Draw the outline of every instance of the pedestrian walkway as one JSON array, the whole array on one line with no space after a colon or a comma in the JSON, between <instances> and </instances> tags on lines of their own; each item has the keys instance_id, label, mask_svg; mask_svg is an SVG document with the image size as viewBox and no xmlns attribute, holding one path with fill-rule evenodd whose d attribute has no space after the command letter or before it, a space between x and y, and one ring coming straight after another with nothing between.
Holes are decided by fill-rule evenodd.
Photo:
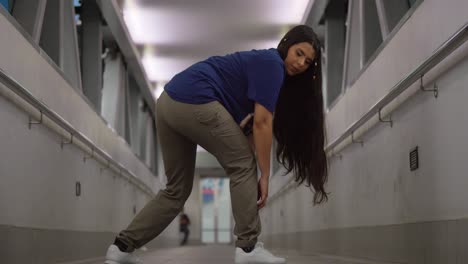
<instances>
[{"instance_id":1,"label":"pedestrian walkway","mask_svg":"<svg viewBox=\"0 0 468 264\"><path fill-rule=\"evenodd\" d=\"M230 245L211 245L207 246L194 246L180 247L164 249L160 249L143 253L140 256L144 264L229 264L234 263L234 247ZM369 261L329 256L315 255L302 255L293 251L273 251L273 253L279 256L287 258L287 263L290 264L386 264ZM76 262L76 264L102 264L104 259L85 262Z\"/></svg>"}]
</instances>

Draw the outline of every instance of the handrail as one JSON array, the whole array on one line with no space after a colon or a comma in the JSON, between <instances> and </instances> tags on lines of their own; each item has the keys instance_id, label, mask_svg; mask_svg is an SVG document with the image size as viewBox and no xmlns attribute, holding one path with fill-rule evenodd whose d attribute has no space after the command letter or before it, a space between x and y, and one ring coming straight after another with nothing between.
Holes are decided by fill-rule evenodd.
<instances>
[{"instance_id":1,"label":"handrail","mask_svg":"<svg viewBox=\"0 0 468 264\"><path fill-rule=\"evenodd\" d=\"M408 88L436 65L444 59L467 40L468 36L468 23L467 23L451 37L440 46L434 53L434 54L427 59L419 66L393 87L389 93L382 98L373 106L362 117L347 128L343 134L326 146L325 150L327 153L350 136L352 136L354 132L374 116L379 113L380 110Z\"/></svg>"},{"instance_id":2,"label":"handrail","mask_svg":"<svg viewBox=\"0 0 468 264\"><path fill-rule=\"evenodd\" d=\"M362 116L359 120L355 122L347 128L343 134L325 147L325 152L328 154L336 154L333 150L338 145L353 134L358 129L370 119L379 113L381 109L385 107L414 83L421 78L436 65L444 59L465 42L468 38L468 23L463 26L437 49L434 53L419 66L394 86L387 95L386 95L370 108L368 112ZM269 198L270 202L278 198L284 192L295 186L294 177L290 177L290 179ZM276 172L278 174L283 171L281 169Z\"/></svg>"},{"instance_id":3,"label":"handrail","mask_svg":"<svg viewBox=\"0 0 468 264\"><path fill-rule=\"evenodd\" d=\"M69 143L77 144L75 140L79 140L92 150L91 158L95 158L95 154L99 154L106 162L105 164L109 169L112 164L117 169L116 172L120 174L124 172L131 176L127 179L134 184L144 192L151 196L155 195L153 191L148 185L138 178L122 164L113 159L110 155L100 148L93 142L75 128L58 114L52 110L42 102L35 98L33 94L12 78L0 67L0 83L2 83L8 88L39 111L40 111L42 115L46 116L66 131L71 134L71 139Z\"/></svg>"}]
</instances>

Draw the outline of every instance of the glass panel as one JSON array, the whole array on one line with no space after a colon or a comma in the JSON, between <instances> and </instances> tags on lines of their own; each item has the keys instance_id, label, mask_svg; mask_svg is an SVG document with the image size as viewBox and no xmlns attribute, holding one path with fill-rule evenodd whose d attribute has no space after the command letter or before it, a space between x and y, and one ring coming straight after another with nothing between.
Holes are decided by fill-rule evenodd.
<instances>
[{"instance_id":1,"label":"glass panel","mask_svg":"<svg viewBox=\"0 0 468 264\"><path fill-rule=\"evenodd\" d=\"M359 1L354 0L350 2L350 9L349 13L350 19L350 23L347 29L350 32L348 33L349 39L349 46L347 52L348 60L347 67L346 65L347 71L346 82L348 85L352 83L358 74L361 70L361 39L360 20L359 18L360 14L359 5Z\"/></svg>"},{"instance_id":2,"label":"glass panel","mask_svg":"<svg viewBox=\"0 0 468 264\"><path fill-rule=\"evenodd\" d=\"M231 231L223 231L219 230L218 233L218 242L221 243L230 243L231 241Z\"/></svg>"},{"instance_id":3,"label":"glass panel","mask_svg":"<svg viewBox=\"0 0 468 264\"><path fill-rule=\"evenodd\" d=\"M324 44L325 50L322 62L322 67L324 76L323 81L324 92L327 106L328 108L342 92L345 49L346 33L346 20L348 9L346 3L339 1L332 1L327 8L325 15L325 42Z\"/></svg>"},{"instance_id":4,"label":"glass panel","mask_svg":"<svg viewBox=\"0 0 468 264\"><path fill-rule=\"evenodd\" d=\"M383 41L379 19L377 11L376 1L363 1L364 7L364 31L365 29L364 36L365 40L364 47L365 47L364 54L364 64L366 63Z\"/></svg>"},{"instance_id":5,"label":"glass panel","mask_svg":"<svg viewBox=\"0 0 468 264\"><path fill-rule=\"evenodd\" d=\"M231 240L231 206L229 182L228 178L207 178L201 180L202 196L202 243L229 243Z\"/></svg>"},{"instance_id":6,"label":"glass panel","mask_svg":"<svg viewBox=\"0 0 468 264\"><path fill-rule=\"evenodd\" d=\"M59 40L60 32L60 3L56 1L47 1L46 6L42 28L40 40L40 46L55 63L60 67L60 38Z\"/></svg>"},{"instance_id":7,"label":"glass panel","mask_svg":"<svg viewBox=\"0 0 468 264\"><path fill-rule=\"evenodd\" d=\"M418 0L408 0L408 5L411 7L415 5L417 1L420 1Z\"/></svg>"},{"instance_id":8,"label":"glass panel","mask_svg":"<svg viewBox=\"0 0 468 264\"><path fill-rule=\"evenodd\" d=\"M218 219L217 217L218 223L217 222L218 235L218 242L226 243L230 242L231 224L231 205L229 183L229 178L222 178L218 180L218 191L216 192L217 196L217 204Z\"/></svg>"},{"instance_id":9,"label":"glass panel","mask_svg":"<svg viewBox=\"0 0 468 264\"><path fill-rule=\"evenodd\" d=\"M384 2L385 13L386 13L389 30L391 32L396 25L397 25L400 20L409 9L410 7L410 3L406 0L383 0Z\"/></svg>"},{"instance_id":10,"label":"glass panel","mask_svg":"<svg viewBox=\"0 0 468 264\"><path fill-rule=\"evenodd\" d=\"M210 178L202 179L201 183L202 189L202 243L211 243L215 242L214 234L215 224L215 220L214 222L215 217L214 194L214 180Z\"/></svg>"},{"instance_id":11,"label":"glass panel","mask_svg":"<svg viewBox=\"0 0 468 264\"><path fill-rule=\"evenodd\" d=\"M202 242L205 243L213 243L215 242L215 238L214 236L215 232L213 231L205 231L205 229L202 233Z\"/></svg>"}]
</instances>

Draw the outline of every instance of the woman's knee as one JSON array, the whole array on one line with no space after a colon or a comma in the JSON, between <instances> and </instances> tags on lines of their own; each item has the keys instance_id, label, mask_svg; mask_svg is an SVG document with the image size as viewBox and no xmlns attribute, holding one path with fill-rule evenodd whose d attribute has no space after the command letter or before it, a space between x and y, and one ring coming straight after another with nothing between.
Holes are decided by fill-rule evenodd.
<instances>
[{"instance_id":1,"label":"woman's knee","mask_svg":"<svg viewBox=\"0 0 468 264\"><path fill-rule=\"evenodd\" d=\"M242 178L247 176L256 175L257 173L257 166L256 161L254 157L247 157L244 159L240 159L234 162L229 163L224 166L226 172L230 177L234 176L235 177L240 177Z\"/></svg>"},{"instance_id":2,"label":"woman's knee","mask_svg":"<svg viewBox=\"0 0 468 264\"><path fill-rule=\"evenodd\" d=\"M186 201L189 197L191 193L192 189L190 186L190 188L186 187L187 188L167 188L161 191L168 199L175 201L178 207L183 207Z\"/></svg>"}]
</instances>

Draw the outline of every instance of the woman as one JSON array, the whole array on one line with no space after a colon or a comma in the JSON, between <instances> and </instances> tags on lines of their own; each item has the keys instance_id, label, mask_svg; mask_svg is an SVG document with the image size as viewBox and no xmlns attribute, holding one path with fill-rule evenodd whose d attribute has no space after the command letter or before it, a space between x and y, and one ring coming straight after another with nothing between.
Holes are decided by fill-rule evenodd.
<instances>
[{"instance_id":1,"label":"woman","mask_svg":"<svg viewBox=\"0 0 468 264\"><path fill-rule=\"evenodd\" d=\"M285 259L276 257L263 248L263 244L257 241L261 228L258 211L266 205L270 172L270 152L273 133L278 143L277 158L289 172L294 171L296 180L300 183L304 182L315 189L314 204L328 200L324 185L327 179L327 163L324 151L324 127L320 46L318 38L311 28L301 25L293 28L283 38L276 49L239 52L222 57L216 56L195 64L177 75L165 86L165 90L158 100L156 108L156 124L168 181L166 189L160 191L154 199L149 202L135 218L126 230L121 231L107 253L107 264L138 262L130 253L135 249L143 246L162 232L180 212L192 189L197 143L216 157L229 177L233 212L236 225L234 231L237 236L235 258L236 263L258 262L263 263L285 263ZM261 176L257 182L257 161ZM252 139L254 150L250 146L248 137Z\"/></svg>"}]
</instances>

